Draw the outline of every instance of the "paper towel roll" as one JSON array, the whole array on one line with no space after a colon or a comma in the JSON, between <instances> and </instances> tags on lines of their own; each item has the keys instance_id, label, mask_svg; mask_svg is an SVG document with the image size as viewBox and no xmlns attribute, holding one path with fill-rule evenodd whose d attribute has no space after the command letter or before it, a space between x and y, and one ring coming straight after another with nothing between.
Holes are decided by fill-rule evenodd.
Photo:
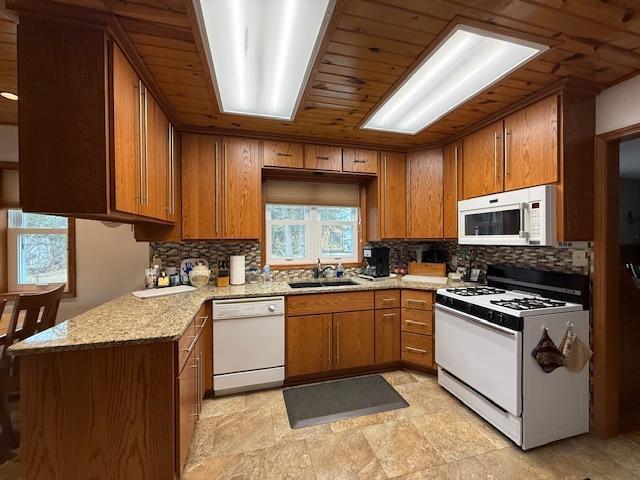
<instances>
[{"instance_id":1,"label":"paper towel roll","mask_svg":"<svg viewBox=\"0 0 640 480\"><path fill-rule=\"evenodd\" d=\"M230 284L235 285L241 285L245 283L245 255L235 255L230 257Z\"/></svg>"}]
</instances>

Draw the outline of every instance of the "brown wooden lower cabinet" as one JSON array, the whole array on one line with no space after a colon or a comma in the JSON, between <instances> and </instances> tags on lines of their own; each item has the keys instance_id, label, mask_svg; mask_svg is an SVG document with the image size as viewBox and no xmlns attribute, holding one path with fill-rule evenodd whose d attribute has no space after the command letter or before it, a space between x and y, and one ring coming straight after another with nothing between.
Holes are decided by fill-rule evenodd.
<instances>
[{"instance_id":1,"label":"brown wooden lower cabinet","mask_svg":"<svg viewBox=\"0 0 640 480\"><path fill-rule=\"evenodd\" d=\"M176 383L176 402L177 406L176 433L176 459L178 463L177 470L179 474L186 463L190 444L195 429L198 413L198 405L199 403L197 398L198 390L197 386L198 382L197 376L198 370L198 366L196 362L196 352L192 351L182 371L177 378Z\"/></svg>"},{"instance_id":2,"label":"brown wooden lower cabinet","mask_svg":"<svg viewBox=\"0 0 640 480\"><path fill-rule=\"evenodd\" d=\"M293 377L308 374L325 372L332 370L332 330L333 314L320 314L318 315L290 316L286 318L286 377Z\"/></svg>"},{"instance_id":3,"label":"brown wooden lower cabinet","mask_svg":"<svg viewBox=\"0 0 640 480\"><path fill-rule=\"evenodd\" d=\"M375 311L375 364L382 364L392 362L400 361L400 331L401 311L398 307L391 309L383 309Z\"/></svg>"},{"instance_id":4,"label":"brown wooden lower cabinet","mask_svg":"<svg viewBox=\"0 0 640 480\"><path fill-rule=\"evenodd\" d=\"M433 340L431 336L417 334L406 332L402 332L402 336L401 340L402 344L401 351L401 359L404 361L419 365L424 367L433 368Z\"/></svg>"},{"instance_id":5,"label":"brown wooden lower cabinet","mask_svg":"<svg viewBox=\"0 0 640 480\"><path fill-rule=\"evenodd\" d=\"M367 366L374 364L374 312L370 310L354 312L338 313L333 314L334 336L334 370Z\"/></svg>"},{"instance_id":6,"label":"brown wooden lower cabinet","mask_svg":"<svg viewBox=\"0 0 640 480\"><path fill-rule=\"evenodd\" d=\"M433 332L433 310L434 296L433 292L413 290L402 290L401 332L401 360L421 367L434 368L433 356L434 348Z\"/></svg>"}]
</instances>

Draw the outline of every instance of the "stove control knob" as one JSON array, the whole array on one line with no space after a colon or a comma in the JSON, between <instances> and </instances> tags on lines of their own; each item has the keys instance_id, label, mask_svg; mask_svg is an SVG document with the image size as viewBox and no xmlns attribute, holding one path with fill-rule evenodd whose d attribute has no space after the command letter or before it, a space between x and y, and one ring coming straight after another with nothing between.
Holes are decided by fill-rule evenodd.
<instances>
[{"instance_id":1,"label":"stove control knob","mask_svg":"<svg viewBox=\"0 0 640 480\"><path fill-rule=\"evenodd\" d=\"M489 310L487 315L489 320L492 320L494 316L494 312L493 310Z\"/></svg>"},{"instance_id":2,"label":"stove control knob","mask_svg":"<svg viewBox=\"0 0 640 480\"><path fill-rule=\"evenodd\" d=\"M503 314L499 313L500 314L497 314L495 319L498 324L503 324L504 322L504 318Z\"/></svg>"},{"instance_id":3,"label":"stove control knob","mask_svg":"<svg viewBox=\"0 0 640 480\"><path fill-rule=\"evenodd\" d=\"M450 298L447 299L451 307L452 306L454 305L454 299L450 297Z\"/></svg>"},{"instance_id":4,"label":"stove control knob","mask_svg":"<svg viewBox=\"0 0 640 480\"><path fill-rule=\"evenodd\" d=\"M470 313L472 309L472 305L471 304L467 304L466 306L465 304L465 309L467 313Z\"/></svg>"}]
</instances>

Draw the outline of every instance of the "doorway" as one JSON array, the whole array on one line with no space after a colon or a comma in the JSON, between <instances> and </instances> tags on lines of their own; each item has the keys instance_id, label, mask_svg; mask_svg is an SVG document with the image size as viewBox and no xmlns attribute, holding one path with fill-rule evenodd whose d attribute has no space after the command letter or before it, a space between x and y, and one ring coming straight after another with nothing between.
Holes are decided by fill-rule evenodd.
<instances>
[{"instance_id":1,"label":"doorway","mask_svg":"<svg viewBox=\"0 0 640 480\"><path fill-rule=\"evenodd\" d=\"M640 321L640 124L604 135L596 137L596 162L594 256L594 322L593 327L594 349L594 392L593 429L598 435L606 437L640 428Z\"/></svg>"}]
</instances>

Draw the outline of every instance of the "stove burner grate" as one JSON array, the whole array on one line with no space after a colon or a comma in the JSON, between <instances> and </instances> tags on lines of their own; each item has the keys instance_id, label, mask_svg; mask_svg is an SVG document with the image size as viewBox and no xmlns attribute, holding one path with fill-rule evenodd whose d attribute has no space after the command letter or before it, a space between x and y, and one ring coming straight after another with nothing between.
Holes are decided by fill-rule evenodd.
<instances>
[{"instance_id":1,"label":"stove burner grate","mask_svg":"<svg viewBox=\"0 0 640 480\"><path fill-rule=\"evenodd\" d=\"M550 308L562 306L566 305L566 302L557 301L546 298L532 297L526 298L518 298L499 300L491 300L492 304L519 311L526 310Z\"/></svg>"},{"instance_id":2,"label":"stove burner grate","mask_svg":"<svg viewBox=\"0 0 640 480\"><path fill-rule=\"evenodd\" d=\"M448 292L462 296L475 296L486 295L501 294L505 293L505 290L499 289L493 287L483 286L477 287L446 288L447 292Z\"/></svg>"}]
</instances>

